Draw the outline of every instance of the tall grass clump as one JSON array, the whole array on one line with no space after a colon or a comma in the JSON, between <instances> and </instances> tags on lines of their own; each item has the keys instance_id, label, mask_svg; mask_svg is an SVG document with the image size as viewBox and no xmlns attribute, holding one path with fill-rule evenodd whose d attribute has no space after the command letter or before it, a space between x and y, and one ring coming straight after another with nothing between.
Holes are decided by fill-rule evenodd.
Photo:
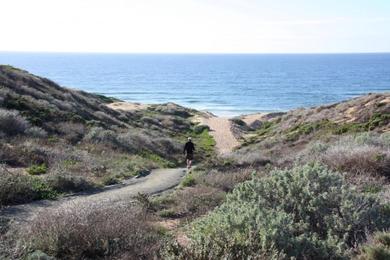
<instances>
[{"instance_id":1,"label":"tall grass clump","mask_svg":"<svg viewBox=\"0 0 390 260\"><path fill-rule=\"evenodd\" d=\"M288 170L274 170L269 177L254 179L238 185L227 197L226 202L209 215L195 222L189 227L188 234L192 242L185 248L176 245L167 248L166 254L171 257L194 259L263 259L259 255L266 258L329 259L345 258L347 250L366 239L366 233L388 227L382 206L377 199L357 192L353 187L348 185L338 173L333 172L318 164L298 166Z\"/></svg>"}]
</instances>

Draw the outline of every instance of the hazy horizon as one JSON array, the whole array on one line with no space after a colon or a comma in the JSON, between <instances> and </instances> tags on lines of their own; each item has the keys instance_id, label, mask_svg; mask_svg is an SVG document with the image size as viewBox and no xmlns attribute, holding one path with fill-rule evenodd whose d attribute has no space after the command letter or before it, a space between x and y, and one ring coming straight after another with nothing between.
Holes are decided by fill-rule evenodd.
<instances>
[{"instance_id":1,"label":"hazy horizon","mask_svg":"<svg viewBox=\"0 0 390 260\"><path fill-rule=\"evenodd\" d=\"M217 52L105 52L83 51L4 51L0 50L0 53L13 53L50 54L103 54L101 55L107 54L130 55L328 55L332 55L364 54L390 54L390 51L386 51L358 52L267 52L269 53L263 52L254 53L246 52L248 53L243 52L239 53L239 52L230 53L226 52L227 53Z\"/></svg>"},{"instance_id":2,"label":"hazy horizon","mask_svg":"<svg viewBox=\"0 0 390 260\"><path fill-rule=\"evenodd\" d=\"M54 1L48 0L15 0L1 2L2 13L0 23L7 25L2 27L2 41L0 41L0 51L19 52L90 53L168 54L262 54L383 53L390 53L390 1L382 0L367 1L363 0L351 0L339 1L335 0L321 1L300 0L294 1L278 0L274 1L258 0L213 0L135 0L131 1L121 0L83 0Z\"/></svg>"}]
</instances>

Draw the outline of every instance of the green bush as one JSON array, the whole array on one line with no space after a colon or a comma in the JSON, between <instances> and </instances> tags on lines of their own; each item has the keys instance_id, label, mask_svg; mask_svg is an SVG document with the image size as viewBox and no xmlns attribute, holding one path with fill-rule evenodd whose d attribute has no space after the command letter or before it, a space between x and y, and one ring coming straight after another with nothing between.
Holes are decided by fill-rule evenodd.
<instances>
[{"instance_id":1,"label":"green bush","mask_svg":"<svg viewBox=\"0 0 390 260\"><path fill-rule=\"evenodd\" d=\"M200 134L204 131L206 130L208 131L210 130L209 126L205 125L197 125L193 127L193 132L196 134Z\"/></svg>"},{"instance_id":2,"label":"green bush","mask_svg":"<svg viewBox=\"0 0 390 260\"><path fill-rule=\"evenodd\" d=\"M339 174L332 172L320 165L313 165L297 166L289 170L274 170L269 177L251 180L239 185L227 197L226 202L209 215L197 221L190 226L188 234L192 241L189 247L183 250L194 259L231 259L256 258L261 255L273 258L295 257L299 259L332 259L345 257L346 250L352 247L365 239L368 232L388 227L387 219L378 200L373 197L359 193L345 182ZM175 250L168 250L170 254L174 254Z\"/></svg>"},{"instance_id":3,"label":"green bush","mask_svg":"<svg viewBox=\"0 0 390 260\"><path fill-rule=\"evenodd\" d=\"M183 179L181 183L182 188L183 187L187 187L194 186L196 183L196 181L193 175L191 174L187 174Z\"/></svg>"},{"instance_id":4,"label":"green bush","mask_svg":"<svg viewBox=\"0 0 390 260\"><path fill-rule=\"evenodd\" d=\"M119 176L114 175L110 174L112 175L108 175L104 177L103 176L102 183L104 185L112 185L120 183L120 181L118 177Z\"/></svg>"},{"instance_id":5,"label":"green bush","mask_svg":"<svg viewBox=\"0 0 390 260\"><path fill-rule=\"evenodd\" d=\"M177 213L173 210L169 209L164 209L166 210L163 210L158 213L160 217L165 218L173 218L177 217Z\"/></svg>"},{"instance_id":6,"label":"green bush","mask_svg":"<svg viewBox=\"0 0 390 260\"><path fill-rule=\"evenodd\" d=\"M73 176L66 173L58 173L50 176L46 179L46 181L51 188L58 192L77 192L89 190L93 189L95 186L85 178L81 176Z\"/></svg>"},{"instance_id":7,"label":"green bush","mask_svg":"<svg viewBox=\"0 0 390 260\"><path fill-rule=\"evenodd\" d=\"M33 177L31 182L31 186L34 193L35 193L34 200L49 199L55 199L58 195L58 193L51 188L48 184L37 177Z\"/></svg>"},{"instance_id":8,"label":"green bush","mask_svg":"<svg viewBox=\"0 0 390 260\"><path fill-rule=\"evenodd\" d=\"M37 165L33 165L28 168L27 171L30 175L38 175L45 174L47 171L47 166L44 164L41 164Z\"/></svg>"},{"instance_id":9,"label":"green bush","mask_svg":"<svg viewBox=\"0 0 390 260\"><path fill-rule=\"evenodd\" d=\"M56 197L57 193L49 186L45 182L39 178L21 174L19 173L12 173L3 169L0 166L0 205L8 205L13 204L26 203L34 200L43 199L52 199Z\"/></svg>"}]
</instances>

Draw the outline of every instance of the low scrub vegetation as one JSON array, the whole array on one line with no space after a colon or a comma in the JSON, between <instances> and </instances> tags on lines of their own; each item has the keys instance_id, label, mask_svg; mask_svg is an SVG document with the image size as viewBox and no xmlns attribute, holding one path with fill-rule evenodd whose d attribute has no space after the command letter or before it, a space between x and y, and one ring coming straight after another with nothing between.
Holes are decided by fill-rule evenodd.
<instances>
[{"instance_id":1,"label":"low scrub vegetation","mask_svg":"<svg viewBox=\"0 0 390 260\"><path fill-rule=\"evenodd\" d=\"M233 259L252 258L256 259L260 256L271 258L326 259L345 258L349 249L366 239L367 232L389 228L388 217L379 201L372 197L360 194L347 184L338 173L334 173L319 165L306 165L287 170L274 170L269 177L257 178L239 185L227 197L226 202L206 217L200 219L191 224L187 233L191 240L190 246L177 250L177 244L167 248L167 253L183 259Z\"/></svg>"},{"instance_id":2,"label":"low scrub vegetation","mask_svg":"<svg viewBox=\"0 0 390 260\"><path fill-rule=\"evenodd\" d=\"M8 171L3 165L0 165L0 208L5 205L23 203L38 199L53 199L58 195L56 191L52 189L49 185L38 177L33 176L29 176L21 173Z\"/></svg>"},{"instance_id":3,"label":"low scrub vegetation","mask_svg":"<svg viewBox=\"0 0 390 260\"><path fill-rule=\"evenodd\" d=\"M47 166L43 163L44 164L37 165L33 165L27 169L27 172L31 175L38 175L45 174L47 171Z\"/></svg>"},{"instance_id":4,"label":"low scrub vegetation","mask_svg":"<svg viewBox=\"0 0 390 260\"><path fill-rule=\"evenodd\" d=\"M390 152L389 145L390 135L386 133L380 135L372 133L364 133L342 137L334 142L328 143L316 142L308 146L304 152L302 152L300 160L303 161L318 161L337 171L348 173L348 177L354 178L362 176L368 176L390 178Z\"/></svg>"},{"instance_id":5,"label":"low scrub vegetation","mask_svg":"<svg viewBox=\"0 0 390 260\"><path fill-rule=\"evenodd\" d=\"M144 175L155 168L173 167L184 163L182 148L187 137L192 134L199 143L197 158L203 158L212 154L214 148L212 139L205 128L196 128L189 118L198 112L173 104L152 105L142 110L132 111L113 110L107 106L114 99L61 87L49 80L32 75L25 71L8 66L0 66L0 162L8 169L20 169L20 178L30 179L24 173L40 177L36 179L58 193L64 193L82 191L104 185L120 183L125 179ZM25 202L28 200L6 199L12 203ZM40 197L31 196L35 199Z\"/></svg>"},{"instance_id":6,"label":"low scrub vegetation","mask_svg":"<svg viewBox=\"0 0 390 260\"><path fill-rule=\"evenodd\" d=\"M17 252L21 256L26 256L29 252L33 252L38 250L50 256L62 259L105 259L109 258L122 259L151 259L156 255L164 236L150 225L141 211L133 205L119 205L95 204L86 206L85 204L65 204L57 209L49 212L43 212L34 218L31 224L26 228L21 230L20 247Z\"/></svg>"},{"instance_id":7,"label":"low scrub vegetation","mask_svg":"<svg viewBox=\"0 0 390 260\"><path fill-rule=\"evenodd\" d=\"M355 258L359 260L381 260L390 259L390 233L388 232L377 232L372 235L369 239L367 243L366 243L360 248L359 252Z\"/></svg>"},{"instance_id":8,"label":"low scrub vegetation","mask_svg":"<svg viewBox=\"0 0 390 260\"><path fill-rule=\"evenodd\" d=\"M51 81L8 66L0 66L0 207L27 202L38 199L53 199L63 194L98 189L103 186L117 184L129 178L147 176L153 168L184 166L183 145L189 135L196 145L195 168L183 178L181 185L175 191L156 197L141 193L129 203L104 202L85 204L63 203L53 210L40 212L26 226L0 217L0 258L31 259L200 259L387 259L389 255L389 181L390 163L389 108L388 95L370 95L332 105L267 115L249 125L239 118L231 119L234 135L242 139L244 144L227 157L217 157L215 143L207 126L193 124L190 119L199 112L172 104L152 105L136 111L114 110L105 105L118 100L61 87Z\"/></svg>"},{"instance_id":9,"label":"low scrub vegetation","mask_svg":"<svg viewBox=\"0 0 390 260\"><path fill-rule=\"evenodd\" d=\"M17 111L10 111L2 109L0 109L0 131L7 135L15 135L24 133L29 126L29 124L27 120L21 116L19 114Z\"/></svg>"}]
</instances>

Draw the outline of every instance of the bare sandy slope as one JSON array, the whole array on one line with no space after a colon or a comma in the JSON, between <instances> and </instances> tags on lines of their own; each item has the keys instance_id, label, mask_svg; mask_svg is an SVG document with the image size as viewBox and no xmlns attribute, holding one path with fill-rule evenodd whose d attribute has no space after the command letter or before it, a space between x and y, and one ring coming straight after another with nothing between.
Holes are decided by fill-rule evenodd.
<instances>
[{"instance_id":1,"label":"bare sandy slope","mask_svg":"<svg viewBox=\"0 0 390 260\"><path fill-rule=\"evenodd\" d=\"M201 124L209 126L211 130L210 134L212 135L216 142L216 147L220 154L225 155L231 152L236 147L240 144L236 138L235 138L231 129L232 125L229 118L219 117L214 116L210 115L210 116L195 117L195 121Z\"/></svg>"},{"instance_id":2,"label":"bare sandy slope","mask_svg":"<svg viewBox=\"0 0 390 260\"><path fill-rule=\"evenodd\" d=\"M127 111L140 110L148 108L148 105L146 104L137 103L123 102L112 102L114 103L107 104L107 106L113 109L115 109Z\"/></svg>"},{"instance_id":3,"label":"bare sandy slope","mask_svg":"<svg viewBox=\"0 0 390 260\"><path fill-rule=\"evenodd\" d=\"M253 113L255 114L250 114L242 116L241 118L247 125L251 125L253 123L258 120L260 121L264 120L264 118L269 114L267 113Z\"/></svg>"},{"instance_id":4,"label":"bare sandy slope","mask_svg":"<svg viewBox=\"0 0 390 260\"><path fill-rule=\"evenodd\" d=\"M185 174L187 170L180 168L175 169L160 169L152 171L148 176L133 180L123 187L110 189L96 194L73 196L54 201L39 201L27 204L13 206L0 210L0 216L8 217L21 222L27 221L33 217L38 212L42 210L49 210L54 209L60 206L67 206L71 207L76 204L79 205L102 204L107 203L111 204L116 203L129 203L138 193L155 194L168 190L178 185Z\"/></svg>"}]
</instances>

